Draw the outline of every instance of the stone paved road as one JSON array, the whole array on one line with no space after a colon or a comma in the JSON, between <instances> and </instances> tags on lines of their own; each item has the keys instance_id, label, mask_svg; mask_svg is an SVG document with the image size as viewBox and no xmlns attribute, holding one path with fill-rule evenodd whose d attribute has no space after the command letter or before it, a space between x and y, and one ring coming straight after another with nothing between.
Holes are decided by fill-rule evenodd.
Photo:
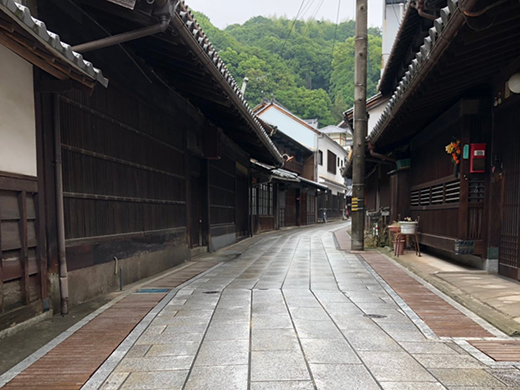
<instances>
[{"instance_id":1,"label":"stone paved road","mask_svg":"<svg viewBox=\"0 0 520 390\"><path fill-rule=\"evenodd\" d=\"M337 250L327 225L296 231L286 231L275 237L269 236L253 245L239 257L212 270L179 291L157 316L103 384L102 389L239 390L276 390L349 389L422 390L455 389L460 390L503 389L520 389L520 364L484 364L462 348L462 340L444 339L424 335L357 256Z\"/></svg>"}]
</instances>

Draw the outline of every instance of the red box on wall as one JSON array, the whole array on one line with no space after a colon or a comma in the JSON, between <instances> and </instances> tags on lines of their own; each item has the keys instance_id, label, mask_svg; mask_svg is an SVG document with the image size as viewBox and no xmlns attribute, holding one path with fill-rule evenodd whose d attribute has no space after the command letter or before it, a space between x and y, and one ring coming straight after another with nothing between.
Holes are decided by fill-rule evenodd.
<instances>
[{"instance_id":1,"label":"red box on wall","mask_svg":"<svg viewBox=\"0 0 520 390\"><path fill-rule=\"evenodd\" d=\"M476 143L474 144L470 144L470 173L485 173L486 149L486 143Z\"/></svg>"}]
</instances>

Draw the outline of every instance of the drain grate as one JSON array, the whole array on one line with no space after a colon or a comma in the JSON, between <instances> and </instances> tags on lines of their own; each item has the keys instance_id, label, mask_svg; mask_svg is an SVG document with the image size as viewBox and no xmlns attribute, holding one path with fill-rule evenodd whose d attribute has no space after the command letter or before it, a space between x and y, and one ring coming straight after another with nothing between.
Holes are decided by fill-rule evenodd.
<instances>
[{"instance_id":1,"label":"drain grate","mask_svg":"<svg viewBox=\"0 0 520 390\"><path fill-rule=\"evenodd\" d=\"M388 316L376 314L364 314L364 317L373 318L378 319L385 318Z\"/></svg>"},{"instance_id":2,"label":"drain grate","mask_svg":"<svg viewBox=\"0 0 520 390\"><path fill-rule=\"evenodd\" d=\"M146 289L141 289L136 292L139 293L148 294L159 293L166 293L170 290L166 288L148 288Z\"/></svg>"},{"instance_id":3,"label":"drain grate","mask_svg":"<svg viewBox=\"0 0 520 390\"><path fill-rule=\"evenodd\" d=\"M217 291L207 291L203 292L203 294L218 294L221 292Z\"/></svg>"}]
</instances>

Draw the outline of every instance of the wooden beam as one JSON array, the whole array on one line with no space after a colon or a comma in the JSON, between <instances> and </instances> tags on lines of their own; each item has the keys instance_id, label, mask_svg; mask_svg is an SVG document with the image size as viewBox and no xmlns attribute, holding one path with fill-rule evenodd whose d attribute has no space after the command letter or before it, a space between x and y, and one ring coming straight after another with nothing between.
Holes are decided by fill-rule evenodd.
<instances>
[{"instance_id":1,"label":"wooden beam","mask_svg":"<svg viewBox=\"0 0 520 390\"><path fill-rule=\"evenodd\" d=\"M14 41L7 36L7 35L0 31L0 43L20 56L29 62L38 67L57 78L61 80L65 80L70 77L57 69L47 63L42 59L38 56Z\"/></svg>"}]
</instances>

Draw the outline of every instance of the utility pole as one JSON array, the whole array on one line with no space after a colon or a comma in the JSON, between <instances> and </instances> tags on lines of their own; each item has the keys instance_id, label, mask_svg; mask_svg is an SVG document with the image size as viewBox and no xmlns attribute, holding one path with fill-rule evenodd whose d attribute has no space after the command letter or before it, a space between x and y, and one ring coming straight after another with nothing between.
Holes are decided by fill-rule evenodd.
<instances>
[{"instance_id":1,"label":"utility pole","mask_svg":"<svg viewBox=\"0 0 520 390\"><path fill-rule=\"evenodd\" d=\"M365 147L367 131L366 93L367 71L367 49L368 45L367 30L367 0L356 0L356 27L355 50L355 90L354 113L353 156L352 164L353 174L352 215L352 231L351 250L364 250L365 206L364 208L365 158Z\"/></svg>"}]
</instances>

